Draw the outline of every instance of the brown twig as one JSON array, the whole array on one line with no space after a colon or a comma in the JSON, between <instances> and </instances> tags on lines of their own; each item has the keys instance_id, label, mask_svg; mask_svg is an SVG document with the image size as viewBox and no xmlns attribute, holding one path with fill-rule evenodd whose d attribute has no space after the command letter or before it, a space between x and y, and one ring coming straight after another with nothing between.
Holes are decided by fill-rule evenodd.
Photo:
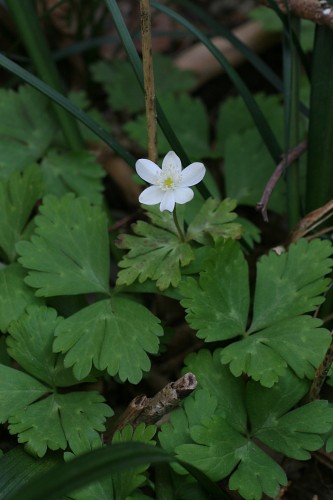
<instances>
[{"instance_id":1,"label":"brown twig","mask_svg":"<svg viewBox=\"0 0 333 500\"><path fill-rule=\"evenodd\" d=\"M150 5L149 0L140 0L141 24L142 46L143 67L144 77L145 99L146 112L147 130L148 158L156 163L158 157L157 148L157 128L156 117L155 94L154 78L152 54L151 31L151 22Z\"/></svg>"},{"instance_id":2,"label":"brown twig","mask_svg":"<svg viewBox=\"0 0 333 500\"><path fill-rule=\"evenodd\" d=\"M283 13L287 13L287 10L294 15L301 18L313 21L315 23L321 25L325 25L332 29L333 29L333 8L329 3L322 0L288 0L286 3L286 0L275 0L278 7ZM267 5L265 6L270 6L268 0L261 0L261 3Z\"/></svg>"},{"instance_id":3,"label":"brown twig","mask_svg":"<svg viewBox=\"0 0 333 500\"><path fill-rule=\"evenodd\" d=\"M189 372L176 381L168 384L152 398L149 398L144 395L137 396L132 400L119 419L114 427L104 441L111 442L113 434L118 430L120 430L129 424L135 427L141 423L152 424L156 422L179 405L183 399L193 392L197 384L196 378L193 373Z\"/></svg>"},{"instance_id":4,"label":"brown twig","mask_svg":"<svg viewBox=\"0 0 333 500\"><path fill-rule=\"evenodd\" d=\"M322 387L326 379L329 370L333 362L333 337L330 345L321 364L318 368L313 381L307 398L307 402L312 402L318 398Z\"/></svg>"},{"instance_id":5,"label":"brown twig","mask_svg":"<svg viewBox=\"0 0 333 500\"><path fill-rule=\"evenodd\" d=\"M294 161L300 157L302 153L306 150L307 144L305 140L292 149L287 155L283 155L281 162L277 166L272 175L267 183L263 194L261 200L257 204L256 208L261 211L261 213L265 222L269 222L268 221L267 209L270 198L275 186L287 167L289 167Z\"/></svg>"},{"instance_id":6,"label":"brown twig","mask_svg":"<svg viewBox=\"0 0 333 500\"><path fill-rule=\"evenodd\" d=\"M319 208L314 210L305 216L295 227L292 231L288 239L288 245L296 241L300 238L305 236L308 233L314 229L319 225L324 222L328 219L333 215L333 199L326 203L326 204ZM329 229L327 227L326 231Z\"/></svg>"}]
</instances>

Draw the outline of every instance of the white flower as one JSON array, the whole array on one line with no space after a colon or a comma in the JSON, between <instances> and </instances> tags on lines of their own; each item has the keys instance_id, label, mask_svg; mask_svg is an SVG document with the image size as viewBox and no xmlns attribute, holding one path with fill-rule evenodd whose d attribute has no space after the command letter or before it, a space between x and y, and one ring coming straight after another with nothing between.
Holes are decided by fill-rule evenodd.
<instances>
[{"instance_id":1,"label":"white flower","mask_svg":"<svg viewBox=\"0 0 333 500\"><path fill-rule=\"evenodd\" d=\"M139 198L140 203L151 205L160 204L160 211L167 210L173 212L176 203L182 204L186 203L192 199L194 195L193 190L188 187L198 184L203 178L206 170L203 164L198 162L192 163L183 170L179 157L173 151L169 151L162 162L162 169L153 162L147 159L139 159L136 163L136 170L138 175L144 180L152 185L144 190L141 194Z\"/></svg>"}]
</instances>

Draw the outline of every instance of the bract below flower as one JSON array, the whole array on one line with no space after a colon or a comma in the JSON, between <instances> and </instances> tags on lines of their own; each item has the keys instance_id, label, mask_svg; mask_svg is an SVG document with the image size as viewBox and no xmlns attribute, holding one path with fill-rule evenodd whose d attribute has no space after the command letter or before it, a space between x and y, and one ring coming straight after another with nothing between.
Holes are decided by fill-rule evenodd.
<instances>
[{"instance_id":1,"label":"bract below flower","mask_svg":"<svg viewBox=\"0 0 333 500\"><path fill-rule=\"evenodd\" d=\"M192 163L183 170L180 159L173 151L169 151L163 160L161 168L153 162L147 159L139 159L136 163L136 170L138 175L144 180L152 185L144 190L139 197L139 201L144 204L151 205L160 204L160 211L167 210L173 212L176 203L181 204L186 203L192 199L194 195L193 191L189 186L195 185L201 181L205 174L206 170L203 164L199 162Z\"/></svg>"}]
</instances>

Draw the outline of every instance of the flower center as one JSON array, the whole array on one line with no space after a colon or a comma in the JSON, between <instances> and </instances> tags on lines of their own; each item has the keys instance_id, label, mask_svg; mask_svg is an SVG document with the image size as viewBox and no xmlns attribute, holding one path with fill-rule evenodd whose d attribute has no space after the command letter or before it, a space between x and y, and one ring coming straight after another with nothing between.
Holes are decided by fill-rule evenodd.
<instances>
[{"instance_id":1,"label":"flower center","mask_svg":"<svg viewBox=\"0 0 333 500\"><path fill-rule=\"evenodd\" d=\"M156 183L163 191L169 191L173 190L177 188L181 180L181 175L179 171L171 165L167 165L160 173Z\"/></svg>"}]
</instances>

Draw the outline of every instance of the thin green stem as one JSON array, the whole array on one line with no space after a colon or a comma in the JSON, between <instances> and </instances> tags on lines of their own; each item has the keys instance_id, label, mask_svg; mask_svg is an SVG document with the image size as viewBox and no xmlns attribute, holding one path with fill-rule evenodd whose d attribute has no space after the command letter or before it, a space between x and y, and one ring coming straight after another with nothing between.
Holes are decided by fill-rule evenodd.
<instances>
[{"instance_id":1,"label":"thin green stem","mask_svg":"<svg viewBox=\"0 0 333 500\"><path fill-rule=\"evenodd\" d=\"M63 85L57 69L54 63L51 52L50 52L44 35L41 29L35 9L32 0L6 0L7 6L12 16L23 43L32 60L38 74L43 81L56 90L63 93ZM83 141L77 125L76 121L61 108L59 106L52 104L55 114L68 145L73 150L78 150L83 148Z\"/></svg>"},{"instance_id":2,"label":"thin green stem","mask_svg":"<svg viewBox=\"0 0 333 500\"><path fill-rule=\"evenodd\" d=\"M285 138L285 149L287 154L290 149L295 147L300 142L299 135L299 77L300 65L297 50L295 46L291 41L292 37L287 37L285 44L284 70L285 76L285 129L286 133ZM289 229L293 228L299 221L301 217L300 206L300 190L299 167L299 161L297 158L293 165L286 170L287 192L287 202ZM290 17L290 29L299 35L300 29L300 21L298 18Z\"/></svg>"},{"instance_id":3,"label":"thin green stem","mask_svg":"<svg viewBox=\"0 0 333 500\"><path fill-rule=\"evenodd\" d=\"M184 232L183 232L179 223L176 210L176 205L173 211L173 217L175 225L181 241L184 242L185 242L185 237Z\"/></svg>"}]
</instances>

